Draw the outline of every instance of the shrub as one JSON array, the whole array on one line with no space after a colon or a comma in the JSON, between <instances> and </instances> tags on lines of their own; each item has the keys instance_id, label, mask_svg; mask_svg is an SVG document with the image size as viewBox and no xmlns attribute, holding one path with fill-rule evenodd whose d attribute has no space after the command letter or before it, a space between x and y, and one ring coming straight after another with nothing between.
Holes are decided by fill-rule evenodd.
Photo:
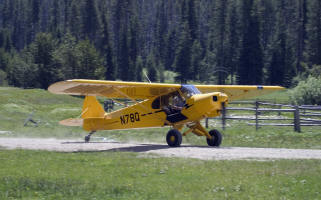
<instances>
[{"instance_id":1,"label":"shrub","mask_svg":"<svg viewBox=\"0 0 321 200\"><path fill-rule=\"evenodd\" d=\"M313 105L318 104L316 105L321 105L321 76L316 77L310 76L304 81L300 81L296 87L290 91L290 98L292 103L299 105L306 104Z\"/></svg>"}]
</instances>

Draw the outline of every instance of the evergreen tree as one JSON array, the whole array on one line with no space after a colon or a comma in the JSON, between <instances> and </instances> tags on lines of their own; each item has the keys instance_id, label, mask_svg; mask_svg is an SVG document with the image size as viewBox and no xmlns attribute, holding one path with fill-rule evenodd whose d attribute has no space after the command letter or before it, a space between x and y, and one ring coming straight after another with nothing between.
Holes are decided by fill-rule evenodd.
<instances>
[{"instance_id":1,"label":"evergreen tree","mask_svg":"<svg viewBox=\"0 0 321 200\"><path fill-rule=\"evenodd\" d=\"M309 60L309 64L311 65L315 64L317 65L321 65L321 1L319 0L311 0L309 5L309 14L308 16L309 18L307 26L308 34L308 39L307 43L308 46L307 53Z\"/></svg>"},{"instance_id":2,"label":"evergreen tree","mask_svg":"<svg viewBox=\"0 0 321 200\"><path fill-rule=\"evenodd\" d=\"M230 84L234 85L234 78L237 68L239 57L239 43L240 39L239 34L239 23L238 19L239 17L236 9L236 5L235 2L232 2L231 7L229 11L228 18L228 31L226 49L227 49L226 54L226 66L230 74Z\"/></svg>"},{"instance_id":3,"label":"evergreen tree","mask_svg":"<svg viewBox=\"0 0 321 200\"><path fill-rule=\"evenodd\" d=\"M293 67L294 60L293 57L293 53L291 48L289 44L289 40L290 36L287 30L286 17L285 12L286 14L286 7L285 0L281 0L278 2L277 17L277 23L276 21L277 29L274 43L272 46L272 55L271 62L268 68L269 72L269 84L275 85L290 86L291 82L291 78L294 72Z\"/></svg>"},{"instance_id":4,"label":"evergreen tree","mask_svg":"<svg viewBox=\"0 0 321 200\"><path fill-rule=\"evenodd\" d=\"M176 78L176 80L182 83L185 83L190 79L191 75L190 71L191 67L191 47L192 47L190 35L190 31L189 31L187 22L185 22L182 26L182 30L178 45L177 50L175 61L175 71L179 74Z\"/></svg>"},{"instance_id":5,"label":"evergreen tree","mask_svg":"<svg viewBox=\"0 0 321 200\"><path fill-rule=\"evenodd\" d=\"M81 72L80 65L81 56L79 50L78 48L77 50L76 38L74 37L70 34L66 34L58 48L53 52L53 62L55 67L59 69L60 75L59 73L59 78L61 78L61 80L74 79L80 78L79 75L80 70Z\"/></svg>"},{"instance_id":6,"label":"evergreen tree","mask_svg":"<svg viewBox=\"0 0 321 200\"><path fill-rule=\"evenodd\" d=\"M57 75L57 71L58 69L53 66L53 52L55 49L56 45L56 41L53 39L51 34L41 33L36 36L35 42L31 45L31 51L33 55L34 59L34 63L37 65L39 73L38 82L40 83L40 87L44 89L47 89L50 84L58 80Z\"/></svg>"},{"instance_id":7,"label":"evergreen tree","mask_svg":"<svg viewBox=\"0 0 321 200\"><path fill-rule=\"evenodd\" d=\"M100 56L93 44L91 44L89 40L83 40L78 43L76 48L79 53L79 71L75 73L79 74L78 75L78 78L87 79L101 79L103 78L104 70Z\"/></svg>"},{"instance_id":8,"label":"evergreen tree","mask_svg":"<svg viewBox=\"0 0 321 200\"><path fill-rule=\"evenodd\" d=\"M110 39L108 27L108 23L105 15L103 15L102 18L103 31L103 35L101 43L103 45L102 48L102 52L105 58L104 64L106 72L105 73L105 79L108 80L115 80L116 78L116 72L115 65L113 59L113 53L110 41Z\"/></svg>"},{"instance_id":9,"label":"evergreen tree","mask_svg":"<svg viewBox=\"0 0 321 200\"><path fill-rule=\"evenodd\" d=\"M30 53L30 52L25 51L20 55L16 55L10 60L8 68L8 83L17 87L27 88L38 87L40 86L39 79L38 67L37 66L33 61L33 57Z\"/></svg>"},{"instance_id":10,"label":"evergreen tree","mask_svg":"<svg viewBox=\"0 0 321 200\"><path fill-rule=\"evenodd\" d=\"M191 76L192 80L199 80L199 71L202 59L202 51L200 43L198 40L195 40L192 47L192 56L191 60L192 68L192 72Z\"/></svg>"},{"instance_id":11,"label":"evergreen tree","mask_svg":"<svg viewBox=\"0 0 321 200\"><path fill-rule=\"evenodd\" d=\"M113 5L112 16L112 21L113 23L111 24L113 32L113 48L115 53L117 70L118 70L118 77L121 77L122 70L121 69L122 62L121 60L124 43L123 42L123 31L127 31L127 22L128 16L127 18L128 12L127 14L128 4L128 0L116 0L118 1L114 1Z\"/></svg>"},{"instance_id":12,"label":"evergreen tree","mask_svg":"<svg viewBox=\"0 0 321 200\"><path fill-rule=\"evenodd\" d=\"M30 30L28 35L27 36L27 44L29 44L34 40L36 35L38 31L39 25L40 15L40 11L41 1L39 0L32 0L30 1L31 5L31 10L29 18L30 18L29 22L30 24L29 28Z\"/></svg>"},{"instance_id":13,"label":"evergreen tree","mask_svg":"<svg viewBox=\"0 0 321 200\"><path fill-rule=\"evenodd\" d=\"M10 58L8 53L6 52L4 48L0 48L0 70L5 71L7 71L8 61L9 63L9 58Z\"/></svg>"},{"instance_id":14,"label":"evergreen tree","mask_svg":"<svg viewBox=\"0 0 321 200\"><path fill-rule=\"evenodd\" d=\"M143 67L143 60L141 56L138 56L136 62L136 81L141 82L143 81L142 75Z\"/></svg>"},{"instance_id":15,"label":"evergreen tree","mask_svg":"<svg viewBox=\"0 0 321 200\"><path fill-rule=\"evenodd\" d=\"M28 27L28 25L32 23L28 18L28 12L27 8L26 8L28 4L24 1L22 1L13 9L14 14L13 19L14 17L13 24L13 28L11 37L15 48L19 50L23 49L26 44L30 44L30 43L33 39L35 34L35 30L32 30L32 25Z\"/></svg>"},{"instance_id":16,"label":"evergreen tree","mask_svg":"<svg viewBox=\"0 0 321 200\"><path fill-rule=\"evenodd\" d=\"M238 83L241 84L255 85L256 84L262 84L263 76L263 61L262 56L263 56L260 43L260 27L257 14L254 5L253 0L243 0L243 20L248 19L243 22L243 28L244 30L242 44L242 48L239 62L238 77Z\"/></svg>"},{"instance_id":17,"label":"evergreen tree","mask_svg":"<svg viewBox=\"0 0 321 200\"><path fill-rule=\"evenodd\" d=\"M214 53L208 49L206 53L206 55L202 61L201 60L199 71L198 70L199 75L199 79L201 82L205 82L207 83L211 82L212 74L210 73L209 72L213 70L213 66L215 63L215 57L216 57Z\"/></svg>"},{"instance_id":18,"label":"evergreen tree","mask_svg":"<svg viewBox=\"0 0 321 200\"><path fill-rule=\"evenodd\" d=\"M85 38L87 37L92 41L94 41L95 38L100 26L99 21L96 5L96 0L85 0L85 4L83 10L83 15L82 13L83 19L83 34Z\"/></svg>"},{"instance_id":19,"label":"evergreen tree","mask_svg":"<svg viewBox=\"0 0 321 200\"><path fill-rule=\"evenodd\" d=\"M129 33L130 34L129 39L129 58L130 60L129 65L128 76L129 80L133 81L136 80L136 73L137 69L136 68L136 64L138 53L137 37L138 37L137 33L139 28L138 27L138 22L137 18L134 13L131 18L130 24L130 28Z\"/></svg>"},{"instance_id":20,"label":"evergreen tree","mask_svg":"<svg viewBox=\"0 0 321 200\"><path fill-rule=\"evenodd\" d=\"M127 30L124 30L122 34L121 46L120 50L121 50L120 56L118 61L119 65L120 75L121 80L126 81L130 80L129 69L130 60L129 57L129 52L127 38Z\"/></svg>"},{"instance_id":21,"label":"evergreen tree","mask_svg":"<svg viewBox=\"0 0 321 200\"><path fill-rule=\"evenodd\" d=\"M64 25L63 23L64 31L65 33L69 31L68 29L70 25L69 22L69 18L75 13L71 13L71 8L72 0L64 0L64 9L63 7L64 15Z\"/></svg>"},{"instance_id":22,"label":"evergreen tree","mask_svg":"<svg viewBox=\"0 0 321 200\"><path fill-rule=\"evenodd\" d=\"M71 4L71 12L72 14L69 19L70 28L69 29L73 36L74 36L78 39L80 38L81 34L81 15L79 9L78 1L73 1Z\"/></svg>"},{"instance_id":23,"label":"evergreen tree","mask_svg":"<svg viewBox=\"0 0 321 200\"><path fill-rule=\"evenodd\" d=\"M164 63L166 62L166 42L167 27L168 29L167 22L167 18L165 12L165 1L161 1L159 6L157 10L156 17L155 40L155 48L154 53L158 61Z\"/></svg>"},{"instance_id":24,"label":"evergreen tree","mask_svg":"<svg viewBox=\"0 0 321 200\"><path fill-rule=\"evenodd\" d=\"M225 84L225 79L227 74L226 63L225 43L226 41L226 29L227 31L226 24L228 0L222 0L215 4L216 7L212 22L211 39L214 46L213 49L215 52L216 58L216 62L214 65L214 72L217 76L218 84Z\"/></svg>"},{"instance_id":25,"label":"evergreen tree","mask_svg":"<svg viewBox=\"0 0 321 200\"><path fill-rule=\"evenodd\" d=\"M175 55L177 47L177 39L176 30L174 29L168 33L166 41L165 52L165 68L166 70L170 70L174 71L173 66L175 59Z\"/></svg>"},{"instance_id":26,"label":"evergreen tree","mask_svg":"<svg viewBox=\"0 0 321 200\"><path fill-rule=\"evenodd\" d=\"M57 38L61 37L60 32L60 8L61 2L59 0L55 0L54 2L53 0L53 6L51 10L51 15L49 31L54 35L52 36L59 37Z\"/></svg>"},{"instance_id":27,"label":"evergreen tree","mask_svg":"<svg viewBox=\"0 0 321 200\"><path fill-rule=\"evenodd\" d=\"M305 44L307 37L306 29L307 21L307 0L299 0L298 22L297 39L296 59L296 68L298 72L302 72L303 70L302 65L301 67L301 62L303 62L303 53L305 50Z\"/></svg>"},{"instance_id":28,"label":"evergreen tree","mask_svg":"<svg viewBox=\"0 0 321 200\"><path fill-rule=\"evenodd\" d=\"M195 0L189 0L188 3L188 23L190 31L192 41L196 40L198 36L198 30L196 14L195 4Z\"/></svg>"},{"instance_id":29,"label":"evergreen tree","mask_svg":"<svg viewBox=\"0 0 321 200\"><path fill-rule=\"evenodd\" d=\"M150 81L152 82L156 82L158 79L156 67L154 56L153 54L150 54L147 59L147 64L146 62L147 68L147 75Z\"/></svg>"},{"instance_id":30,"label":"evergreen tree","mask_svg":"<svg viewBox=\"0 0 321 200\"><path fill-rule=\"evenodd\" d=\"M284 32L281 32L279 35L275 45L276 45L273 51L272 59L269 70L269 80L270 78L269 84L274 85L282 85L284 84L285 72L286 62L285 64L286 56L286 36Z\"/></svg>"}]
</instances>

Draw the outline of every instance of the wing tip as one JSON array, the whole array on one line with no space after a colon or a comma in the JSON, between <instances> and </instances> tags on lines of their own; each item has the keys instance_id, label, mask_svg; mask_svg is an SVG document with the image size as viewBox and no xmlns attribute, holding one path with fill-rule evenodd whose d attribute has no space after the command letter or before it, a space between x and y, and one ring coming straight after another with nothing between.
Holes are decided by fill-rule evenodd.
<instances>
[{"instance_id":1,"label":"wing tip","mask_svg":"<svg viewBox=\"0 0 321 200\"><path fill-rule=\"evenodd\" d=\"M54 83L49 86L47 90L51 93L56 94L61 94L62 90L62 86L70 80L66 80L68 81L62 81Z\"/></svg>"}]
</instances>

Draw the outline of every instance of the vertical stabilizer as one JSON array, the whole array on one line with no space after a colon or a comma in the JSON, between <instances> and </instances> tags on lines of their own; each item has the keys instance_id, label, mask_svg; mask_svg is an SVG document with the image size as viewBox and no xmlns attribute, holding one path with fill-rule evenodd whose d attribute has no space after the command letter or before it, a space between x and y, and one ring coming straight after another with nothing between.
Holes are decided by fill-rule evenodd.
<instances>
[{"instance_id":1,"label":"vertical stabilizer","mask_svg":"<svg viewBox=\"0 0 321 200\"><path fill-rule=\"evenodd\" d=\"M104 117L105 113L104 109L103 108L99 102L97 100L95 96L86 96L83 104L83 108L81 117L84 119L87 118L95 118Z\"/></svg>"}]
</instances>

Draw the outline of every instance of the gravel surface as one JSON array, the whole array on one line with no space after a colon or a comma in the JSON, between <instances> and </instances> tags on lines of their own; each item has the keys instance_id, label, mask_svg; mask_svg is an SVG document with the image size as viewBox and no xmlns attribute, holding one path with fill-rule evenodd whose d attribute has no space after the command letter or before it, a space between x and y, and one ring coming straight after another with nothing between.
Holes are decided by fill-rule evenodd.
<instances>
[{"instance_id":1,"label":"gravel surface","mask_svg":"<svg viewBox=\"0 0 321 200\"><path fill-rule=\"evenodd\" d=\"M263 160L286 159L321 159L321 150L301 149L268 148L258 148L236 147L224 147L216 148L205 146L197 146L183 145L178 148L171 148L166 145L168 144L149 144L127 143L112 142L112 141L83 143L83 141L70 139L58 139L28 138L0 138L0 147L8 149L24 149L43 150L63 152L97 151L115 151L138 152L143 154L141 155L157 155L169 157L175 157L196 158L206 160Z\"/></svg>"}]
</instances>

